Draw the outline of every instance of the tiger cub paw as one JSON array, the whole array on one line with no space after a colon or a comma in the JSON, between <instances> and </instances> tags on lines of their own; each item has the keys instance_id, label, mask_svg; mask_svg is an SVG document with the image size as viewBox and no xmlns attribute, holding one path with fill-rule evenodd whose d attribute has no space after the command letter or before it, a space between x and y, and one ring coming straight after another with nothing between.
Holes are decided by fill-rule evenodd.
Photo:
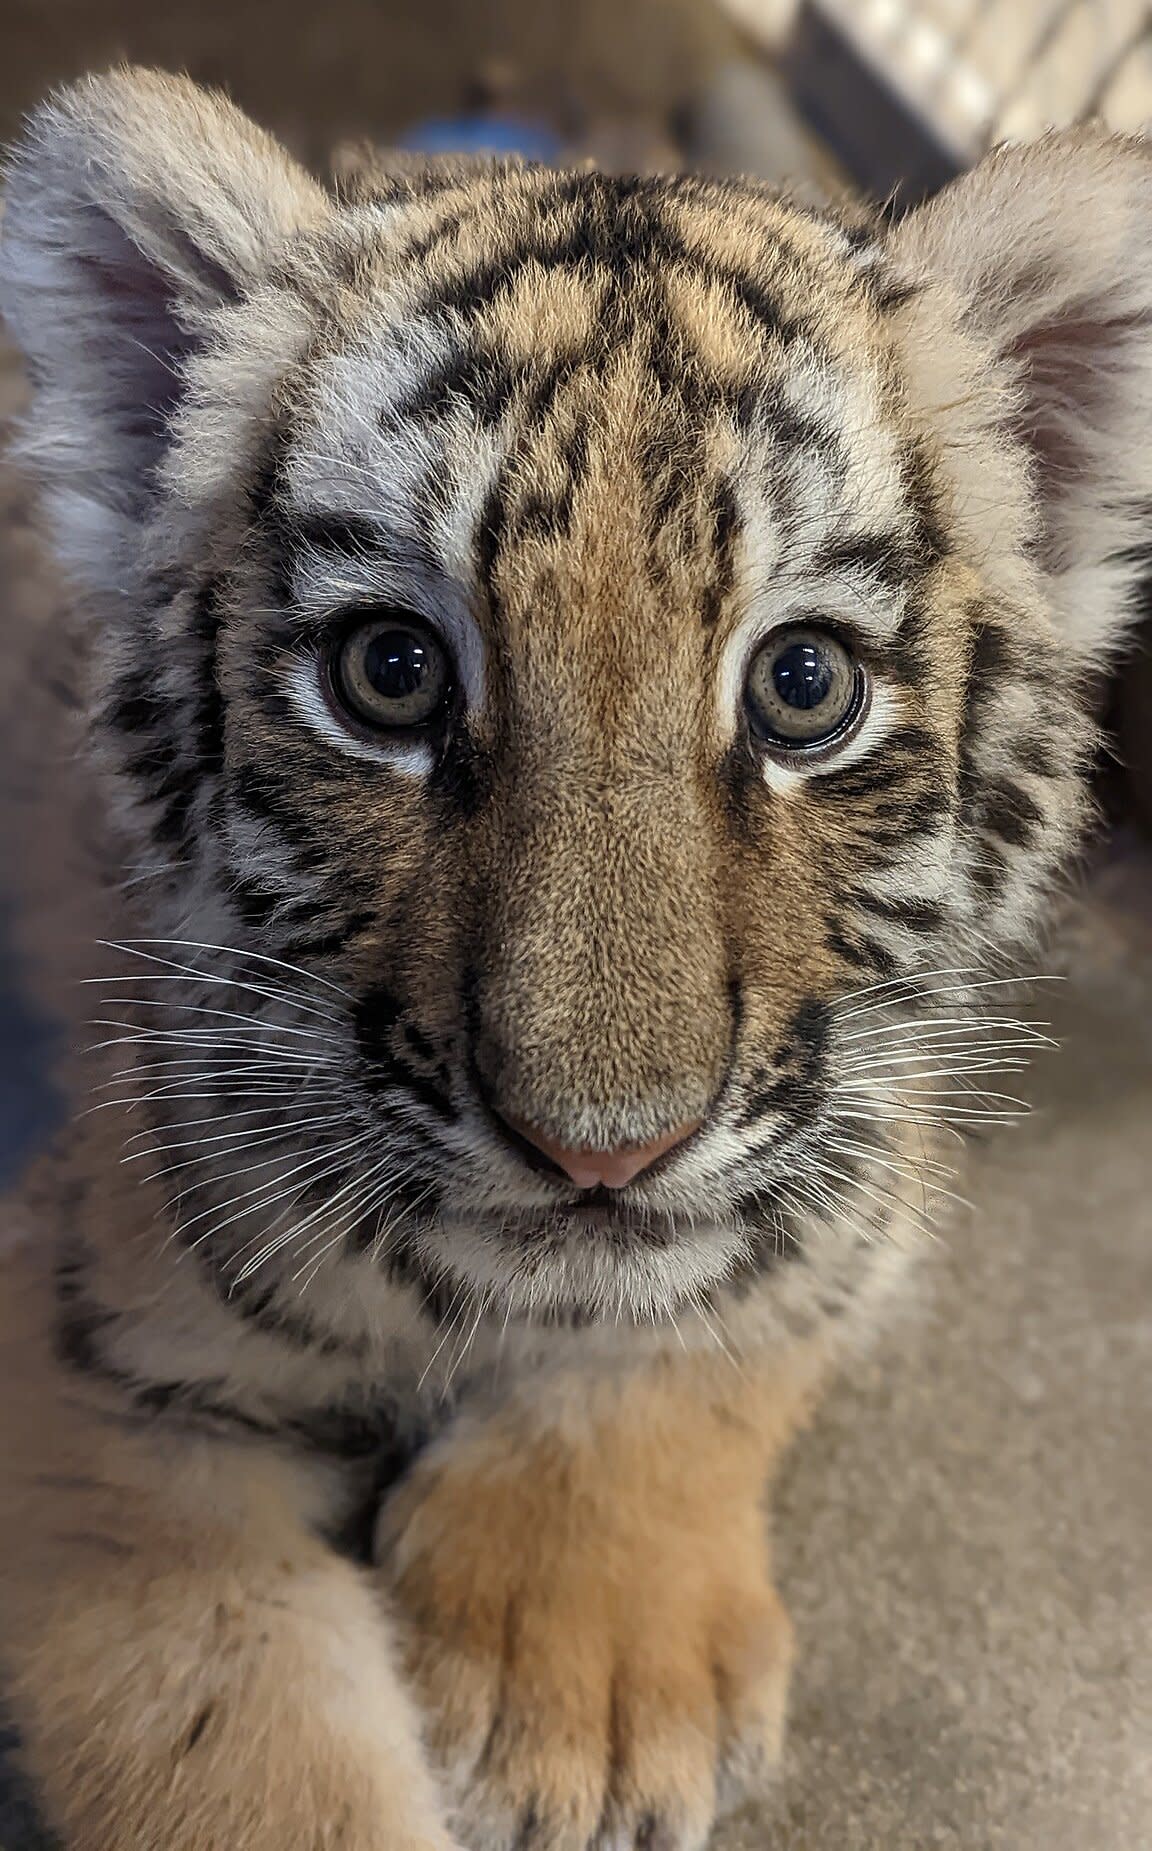
<instances>
[{"instance_id":1,"label":"tiger cub paw","mask_svg":"<svg viewBox=\"0 0 1152 1851\"><path fill-rule=\"evenodd\" d=\"M779 1755L792 1648L789 1622L768 1578L763 1516L756 1484L724 1505L683 1492L645 1503L580 1478L554 1458L510 1455L474 1439L426 1455L385 1506L379 1524L377 1558L396 1607L404 1664L425 1712L429 1751L443 1778L456 1835L474 1851L700 1851L717 1816L763 1780Z\"/></svg>"}]
</instances>

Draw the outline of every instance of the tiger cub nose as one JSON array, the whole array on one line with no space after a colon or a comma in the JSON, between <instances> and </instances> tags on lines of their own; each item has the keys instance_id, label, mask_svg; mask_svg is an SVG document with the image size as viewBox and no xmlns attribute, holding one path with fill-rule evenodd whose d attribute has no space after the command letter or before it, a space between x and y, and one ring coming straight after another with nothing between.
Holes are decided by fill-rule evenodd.
<instances>
[{"instance_id":1,"label":"tiger cub nose","mask_svg":"<svg viewBox=\"0 0 1152 1851\"><path fill-rule=\"evenodd\" d=\"M528 1123L510 1117L507 1122L520 1138L529 1143L553 1165L565 1173L577 1187L590 1190L599 1187L622 1189L653 1164L688 1138L702 1121L698 1119L681 1125L649 1142L623 1145L610 1150L573 1149L562 1144Z\"/></svg>"}]
</instances>

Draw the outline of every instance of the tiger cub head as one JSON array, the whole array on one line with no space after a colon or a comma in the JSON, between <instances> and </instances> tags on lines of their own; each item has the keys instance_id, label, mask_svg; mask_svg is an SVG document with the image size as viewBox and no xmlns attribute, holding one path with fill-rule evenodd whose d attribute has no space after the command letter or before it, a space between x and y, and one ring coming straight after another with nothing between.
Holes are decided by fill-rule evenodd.
<instances>
[{"instance_id":1,"label":"tiger cub head","mask_svg":"<svg viewBox=\"0 0 1152 1851\"><path fill-rule=\"evenodd\" d=\"M1152 495L1152 162L1139 144L1083 132L1001 151L901 224L801 209L757 183L489 164L383 165L332 196L221 97L156 73L127 72L69 88L33 115L11 169L2 245L3 306L34 383L25 441L94 652L90 731L131 881L123 1025L136 1050L125 1086L149 1113L159 1152L193 1148L188 1235L236 1280L296 1278L311 1265L463 1289L499 1315L657 1316L872 1240L916 1168L926 1132L990 1106L987 1078L1027 1041L997 984L1034 931L1083 819L1091 683L1125 625ZM260 1143L264 1167L235 1187L235 1155Z\"/></svg>"}]
</instances>

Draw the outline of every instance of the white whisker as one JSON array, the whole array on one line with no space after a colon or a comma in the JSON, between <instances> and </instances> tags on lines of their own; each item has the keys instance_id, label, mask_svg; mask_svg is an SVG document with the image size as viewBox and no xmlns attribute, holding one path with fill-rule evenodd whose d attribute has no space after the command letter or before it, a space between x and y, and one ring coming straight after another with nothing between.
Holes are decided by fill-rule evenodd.
<instances>
[{"instance_id":1,"label":"white whisker","mask_svg":"<svg viewBox=\"0 0 1152 1851\"><path fill-rule=\"evenodd\" d=\"M417 1383L417 1394L422 1389L427 1378L444 1348L458 1318L453 1315L458 1299L461 1300L461 1311L467 1303L469 1288L465 1283L461 1283L457 1288L441 1321L441 1327L445 1326L439 1342L428 1359Z\"/></svg>"},{"instance_id":2,"label":"white whisker","mask_svg":"<svg viewBox=\"0 0 1152 1851\"><path fill-rule=\"evenodd\" d=\"M289 1003L293 1008L334 1024L339 1024L347 1019L340 1012L321 1007L313 998L303 1002L296 992L282 986L261 985L246 979L221 975L138 951L131 954L167 968L153 971L134 971L132 982L197 984L244 991L278 1003ZM81 979L82 985L117 985L127 980L122 975L104 975Z\"/></svg>"},{"instance_id":3,"label":"white whisker","mask_svg":"<svg viewBox=\"0 0 1152 1851\"><path fill-rule=\"evenodd\" d=\"M269 1248L263 1249L247 1262L236 1275L236 1284L242 1283L256 1271L279 1248L290 1243L296 1243L301 1233L322 1218L327 1223L316 1238L322 1238L332 1223L330 1219L340 1202L352 1194L355 1198L349 1209L342 1211L335 1219L342 1222L346 1217L353 1223L360 1213L364 1189L387 1168L388 1158L379 1161L363 1174L353 1173L335 1193L325 1198L299 1222L295 1224ZM241 1252L247 1251L255 1242L251 1240Z\"/></svg>"},{"instance_id":4,"label":"white whisker","mask_svg":"<svg viewBox=\"0 0 1152 1851\"><path fill-rule=\"evenodd\" d=\"M349 1001L356 1001L352 994L331 980L279 958L240 947L234 947L193 940L156 937L148 937L118 941L98 941L104 948L146 958L155 954L138 949L142 947L163 946L170 949L200 951L237 959L241 962L252 961L283 970L310 983L318 984ZM212 974L193 969L191 973L201 977Z\"/></svg>"},{"instance_id":5,"label":"white whisker","mask_svg":"<svg viewBox=\"0 0 1152 1851\"><path fill-rule=\"evenodd\" d=\"M301 1131L347 1124L346 1116L339 1111L303 1119L284 1121L281 1125L253 1133L240 1131L186 1140L164 1141L154 1138L140 1149L125 1153L119 1161L123 1164L132 1163L151 1155L157 1155L163 1159L165 1174L203 1162L206 1156L213 1159L273 1143L284 1143ZM201 1154L170 1165L167 1159L172 1153L182 1150L192 1150Z\"/></svg>"},{"instance_id":6,"label":"white whisker","mask_svg":"<svg viewBox=\"0 0 1152 1851\"><path fill-rule=\"evenodd\" d=\"M252 1060L254 1050L251 1045L237 1038L234 1030L217 1040L213 1039L210 1032L193 1031L183 1034L176 1030L134 1030L91 1045L89 1053L102 1052L114 1047L132 1045L173 1048L189 1046L213 1052L237 1054L246 1060ZM264 1049L267 1060L278 1064L312 1065L316 1064L345 1065L335 1057L283 1049ZM123 1029L130 1028L129 1024L109 1021L92 1024Z\"/></svg>"},{"instance_id":7,"label":"white whisker","mask_svg":"<svg viewBox=\"0 0 1152 1851\"><path fill-rule=\"evenodd\" d=\"M137 1007L199 1015L243 1025L246 1032L257 1035L265 1034L273 1038L277 1035L287 1035L319 1041L331 1046L341 1046L340 1037L315 1029L272 1021L243 1012L206 1005L179 1002L168 998L144 998L129 996L112 996L102 999L108 1006L131 1008ZM186 1029L174 1024L170 1032L181 1035L211 1035L211 1029ZM93 1026L108 1025L97 1019ZM227 1033L236 1033L234 1028Z\"/></svg>"},{"instance_id":8,"label":"white whisker","mask_svg":"<svg viewBox=\"0 0 1152 1851\"><path fill-rule=\"evenodd\" d=\"M280 1177L270 1179L257 1189L243 1192L240 1207L227 1220L210 1229L207 1235L198 1236L194 1246L215 1235L244 1215L266 1207L290 1192L289 1188L270 1194L276 1185L300 1174L315 1171L319 1166L330 1165L329 1169L320 1168L320 1175L310 1175L306 1187L317 1187L326 1174L338 1175L345 1166L334 1161L365 1145L370 1140L367 1132L329 1149L302 1159ZM216 1205L212 1204L187 1220L178 1222L173 1235L183 1238L188 1229L216 1212ZM211 1182L235 1180L235 1173L224 1173L221 1177L212 1176ZM183 1198L179 1195L167 1205L169 1212L177 1210Z\"/></svg>"}]
</instances>

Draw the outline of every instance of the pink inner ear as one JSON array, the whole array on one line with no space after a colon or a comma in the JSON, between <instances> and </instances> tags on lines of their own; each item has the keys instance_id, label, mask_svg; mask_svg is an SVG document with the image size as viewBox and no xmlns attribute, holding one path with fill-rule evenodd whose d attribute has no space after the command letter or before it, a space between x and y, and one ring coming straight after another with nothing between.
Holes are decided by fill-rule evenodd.
<instances>
[{"instance_id":1,"label":"pink inner ear","mask_svg":"<svg viewBox=\"0 0 1152 1851\"><path fill-rule=\"evenodd\" d=\"M1152 338L1152 318L1136 315L1120 319L1080 313L1029 330L1009 346L1006 357L1020 365L1025 400L1015 429L1035 458L1042 504L1049 507L1093 468L1093 452L1106 437L1128 369L1125 350L1134 343ZM1055 536L1048 531L1042 546L1046 564L1059 565Z\"/></svg>"},{"instance_id":2,"label":"pink inner ear","mask_svg":"<svg viewBox=\"0 0 1152 1851\"><path fill-rule=\"evenodd\" d=\"M83 216L72 250L62 254L72 273L75 329L89 363L96 371L105 411L121 437L132 441L132 453L125 453L119 499L135 500L150 494L152 473L169 440L169 423L185 389L181 369L193 346L192 337L177 315L174 280L142 251L109 214L94 206Z\"/></svg>"}]
</instances>

